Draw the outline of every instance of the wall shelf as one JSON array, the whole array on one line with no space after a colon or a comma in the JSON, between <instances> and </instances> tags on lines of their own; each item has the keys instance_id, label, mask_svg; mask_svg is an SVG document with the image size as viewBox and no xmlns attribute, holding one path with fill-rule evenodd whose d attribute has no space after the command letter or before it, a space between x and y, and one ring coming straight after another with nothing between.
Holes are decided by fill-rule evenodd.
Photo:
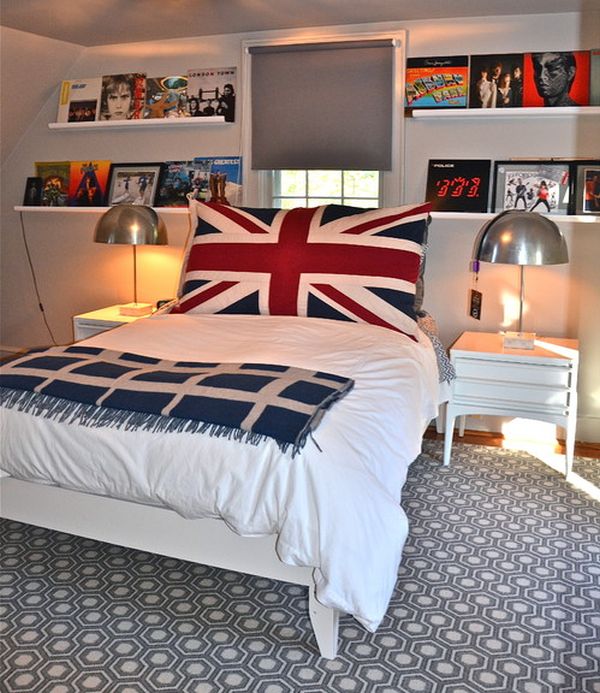
<instances>
[{"instance_id":1,"label":"wall shelf","mask_svg":"<svg viewBox=\"0 0 600 693\"><path fill-rule=\"evenodd\" d=\"M578 107L531 107L484 109L469 108L465 109L454 108L426 109L412 109L411 117L417 119L473 118L489 118L540 117L556 117L593 115L600 116L600 106L592 106Z\"/></svg>"},{"instance_id":2,"label":"wall shelf","mask_svg":"<svg viewBox=\"0 0 600 693\"><path fill-rule=\"evenodd\" d=\"M156 118L129 120L109 121L71 122L55 122L47 124L49 129L54 130L71 131L93 129L104 129L108 128L117 129L121 129L153 127L183 127L209 125L232 125L235 123L225 122L224 116L207 116L205 117L163 118Z\"/></svg>"},{"instance_id":3,"label":"wall shelf","mask_svg":"<svg viewBox=\"0 0 600 693\"><path fill-rule=\"evenodd\" d=\"M458 220L463 219L478 220L482 221L491 219L496 216L500 212L475 213L465 212L431 212L432 219L449 220ZM543 215L551 219L557 223L565 222L584 223L600 223L600 216L596 215L587 214L585 215Z\"/></svg>"},{"instance_id":4,"label":"wall shelf","mask_svg":"<svg viewBox=\"0 0 600 693\"><path fill-rule=\"evenodd\" d=\"M102 214L112 207L107 206L99 207L59 207L37 206L14 206L14 211L19 212L50 213L91 213ZM188 214L188 207L154 207L153 209L158 213L175 214Z\"/></svg>"},{"instance_id":5,"label":"wall shelf","mask_svg":"<svg viewBox=\"0 0 600 693\"><path fill-rule=\"evenodd\" d=\"M48 213L94 213L98 214L106 212L111 207L58 207L36 206L14 206L14 211L19 212ZM482 221L491 219L498 214L494 212L482 213L456 212L431 212L432 219L449 220L475 220ZM563 222L588 223L600 223L600 216L596 215L545 215L558 223ZM188 207L154 207L153 209L158 213L171 214L188 214Z\"/></svg>"}]
</instances>

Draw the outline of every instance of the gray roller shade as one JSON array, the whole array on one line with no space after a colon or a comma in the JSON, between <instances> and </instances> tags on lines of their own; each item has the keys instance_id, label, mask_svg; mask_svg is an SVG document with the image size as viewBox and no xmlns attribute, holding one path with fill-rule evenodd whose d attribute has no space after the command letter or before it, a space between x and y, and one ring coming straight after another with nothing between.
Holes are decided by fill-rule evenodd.
<instances>
[{"instance_id":1,"label":"gray roller shade","mask_svg":"<svg viewBox=\"0 0 600 693\"><path fill-rule=\"evenodd\" d=\"M251 47L252 121L252 169L330 169L389 170L391 166L391 143L393 96L393 43L391 39L256 47Z\"/></svg>"}]
</instances>

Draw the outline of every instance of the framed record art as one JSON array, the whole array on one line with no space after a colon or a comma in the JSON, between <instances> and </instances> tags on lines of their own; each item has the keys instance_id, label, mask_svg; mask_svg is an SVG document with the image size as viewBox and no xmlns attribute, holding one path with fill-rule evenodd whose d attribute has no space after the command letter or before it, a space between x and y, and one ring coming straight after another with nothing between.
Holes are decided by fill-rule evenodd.
<instances>
[{"instance_id":1,"label":"framed record art","mask_svg":"<svg viewBox=\"0 0 600 693\"><path fill-rule=\"evenodd\" d=\"M162 168L162 163L125 163L123 164L111 164L107 192L107 205L112 206L118 204L128 204L153 206L153 204Z\"/></svg>"},{"instance_id":2,"label":"framed record art","mask_svg":"<svg viewBox=\"0 0 600 693\"><path fill-rule=\"evenodd\" d=\"M493 201L493 211L516 210L535 211L542 214L563 215L570 214L570 162L566 161L520 160L508 160L495 162Z\"/></svg>"},{"instance_id":3,"label":"framed record art","mask_svg":"<svg viewBox=\"0 0 600 693\"><path fill-rule=\"evenodd\" d=\"M600 160L591 160L589 161L577 161L572 164L571 178L572 182L572 196L571 213L578 215L583 214L600 215Z\"/></svg>"},{"instance_id":4,"label":"framed record art","mask_svg":"<svg viewBox=\"0 0 600 693\"><path fill-rule=\"evenodd\" d=\"M491 167L491 160L484 159L478 160L461 159L455 160L437 159L429 161L426 192L426 200L431 203L433 211L472 212L487 212L488 208L489 187Z\"/></svg>"}]
</instances>

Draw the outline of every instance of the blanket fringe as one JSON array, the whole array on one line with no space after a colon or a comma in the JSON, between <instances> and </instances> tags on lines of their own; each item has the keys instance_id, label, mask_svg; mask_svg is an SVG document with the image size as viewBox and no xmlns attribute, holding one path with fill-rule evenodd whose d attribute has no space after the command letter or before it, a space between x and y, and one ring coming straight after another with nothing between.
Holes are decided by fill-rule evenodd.
<instances>
[{"instance_id":1,"label":"blanket fringe","mask_svg":"<svg viewBox=\"0 0 600 693\"><path fill-rule=\"evenodd\" d=\"M141 430L158 433L169 432L201 433L214 437L223 437L240 442L258 445L265 441L274 439L265 435L223 425L146 413L127 411L80 403L34 392L0 388L0 403L3 407L20 411L61 423L74 424L90 427L103 427L130 431ZM297 454L305 441L296 445L288 442L275 441L283 453L292 447L292 457Z\"/></svg>"}]
</instances>

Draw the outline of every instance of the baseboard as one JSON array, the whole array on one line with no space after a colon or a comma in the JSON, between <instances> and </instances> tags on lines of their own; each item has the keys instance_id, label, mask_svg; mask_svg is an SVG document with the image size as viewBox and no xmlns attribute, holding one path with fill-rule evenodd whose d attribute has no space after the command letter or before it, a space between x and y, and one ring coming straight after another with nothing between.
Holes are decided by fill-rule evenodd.
<instances>
[{"instance_id":1,"label":"baseboard","mask_svg":"<svg viewBox=\"0 0 600 693\"><path fill-rule=\"evenodd\" d=\"M454 443L458 442L496 447L502 447L505 439L503 434L500 432L476 430L472 428L466 428L463 437L459 437L455 430ZM575 456L588 457L596 459L600 459L600 443L596 442L591 442L578 439L575 444ZM426 431L424 437L428 439L443 440L444 436L443 432L439 432L436 428L435 422L432 422ZM557 453L564 454L564 438L557 438L555 450Z\"/></svg>"},{"instance_id":2,"label":"baseboard","mask_svg":"<svg viewBox=\"0 0 600 693\"><path fill-rule=\"evenodd\" d=\"M25 347L19 347L4 345L0 344L0 352L14 353L18 353L25 350L27 348Z\"/></svg>"},{"instance_id":3,"label":"baseboard","mask_svg":"<svg viewBox=\"0 0 600 693\"><path fill-rule=\"evenodd\" d=\"M578 416L577 421L576 437L578 441L584 441L587 443L600 444L600 416L584 415L582 416Z\"/></svg>"},{"instance_id":4,"label":"baseboard","mask_svg":"<svg viewBox=\"0 0 600 693\"><path fill-rule=\"evenodd\" d=\"M467 415L466 424L469 430L479 433L488 433L494 436L501 436L502 424L511 420L511 417L492 416L484 415ZM600 444L600 417L591 415L579 415L577 419L576 438L577 442L596 445ZM562 429L559 429L559 435L562 435Z\"/></svg>"}]
</instances>

